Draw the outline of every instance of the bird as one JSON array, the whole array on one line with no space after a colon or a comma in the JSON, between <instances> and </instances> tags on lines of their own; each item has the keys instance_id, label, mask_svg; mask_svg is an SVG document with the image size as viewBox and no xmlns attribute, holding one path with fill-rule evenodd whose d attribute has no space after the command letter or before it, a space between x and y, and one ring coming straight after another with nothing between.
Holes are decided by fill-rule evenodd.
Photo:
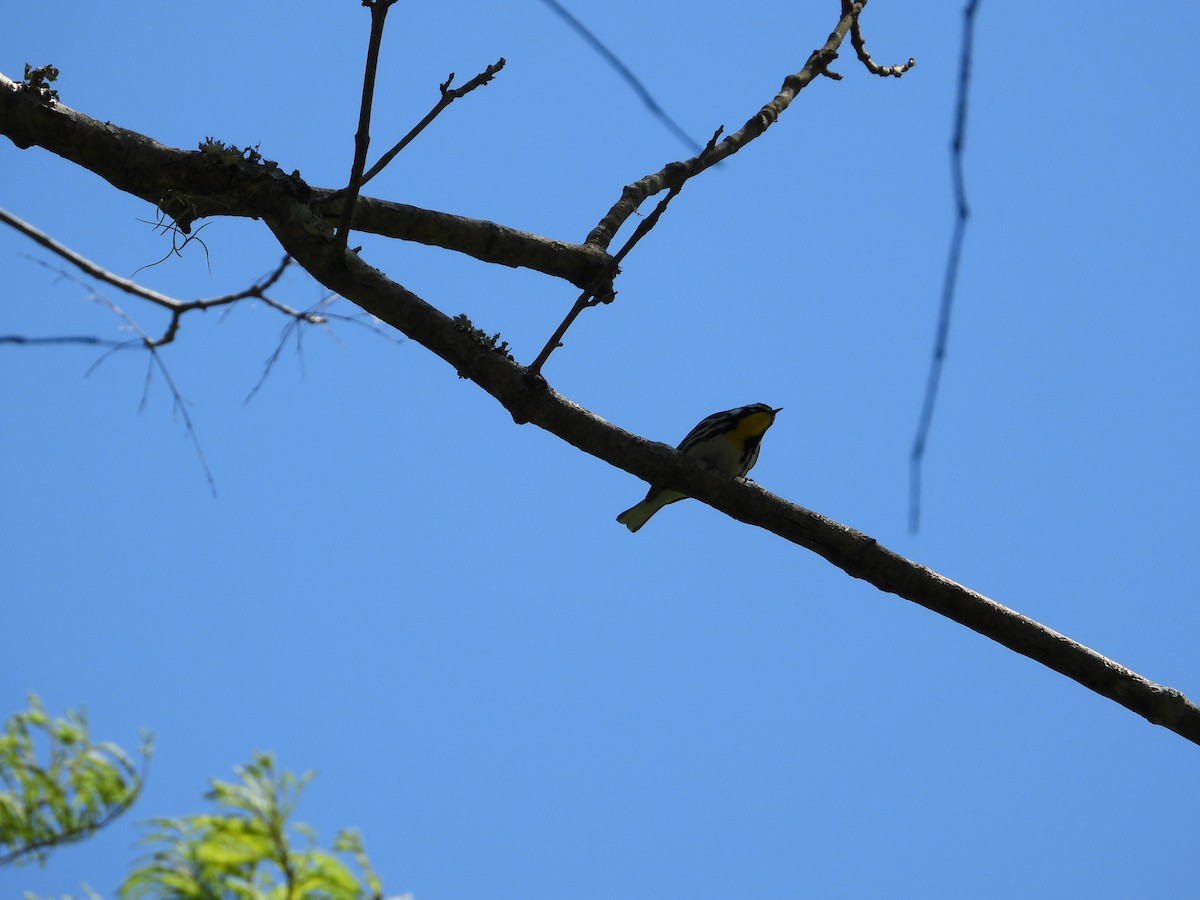
<instances>
[{"instance_id":1,"label":"bird","mask_svg":"<svg viewBox=\"0 0 1200 900\"><path fill-rule=\"evenodd\" d=\"M744 477L758 460L761 439L782 408L773 408L766 404L758 403L716 413L705 418L692 429L678 446L677 450L714 468L737 477ZM630 532L636 532L656 513L665 506L686 498L681 492L652 485L645 498L639 503L617 516L617 522L626 526Z\"/></svg>"}]
</instances>

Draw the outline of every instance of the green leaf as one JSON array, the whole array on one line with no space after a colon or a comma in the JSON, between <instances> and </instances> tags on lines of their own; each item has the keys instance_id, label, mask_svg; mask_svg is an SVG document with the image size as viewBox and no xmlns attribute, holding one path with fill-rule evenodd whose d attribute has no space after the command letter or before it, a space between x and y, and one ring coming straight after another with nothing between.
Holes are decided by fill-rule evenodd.
<instances>
[{"instance_id":1,"label":"green leaf","mask_svg":"<svg viewBox=\"0 0 1200 900\"><path fill-rule=\"evenodd\" d=\"M298 775L277 769L273 755L257 752L249 764L235 768L236 781L212 780L205 796L214 806L213 813L149 821L142 843L149 851L118 891L123 900L382 900L380 882L371 869L357 831L347 830L336 835L332 851L319 848L315 829L290 819L313 773ZM356 863L362 874L353 872L350 862Z\"/></svg>"},{"instance_id":2,"label":"green leaf","mask_svg":"<svg viewBox=\"0 0 1200 900\"><path fill-rule=\"evenodd\" d=\"M122 751L113 744L92 744L84 711L67 711L62 718L50 719L36 695L29 695L29 708L7 719L0 737L0 850L0 864L34 861L44 862L48 852L55 847L84 838L114 820L130 806L139 795L152 751L151 739L143 737L141 769ZM35 743L46 748L44 754L35 753Z\"/></svg>"}]
</instances>

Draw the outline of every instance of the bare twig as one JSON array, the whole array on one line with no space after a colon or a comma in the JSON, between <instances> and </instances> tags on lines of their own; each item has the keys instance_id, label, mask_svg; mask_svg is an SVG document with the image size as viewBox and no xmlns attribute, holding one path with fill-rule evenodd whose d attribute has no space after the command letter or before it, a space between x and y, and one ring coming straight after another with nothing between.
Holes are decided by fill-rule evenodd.
<instances>
[{"instance_id":1,"label":"bare twig","mask_svg":"<svg viewBox=\"0 0 1200 900\"><path fill-rule=\"evenodd\" d=\"M396 333L394 327L385 323L370 313L362 312L352 315L326 313L326 317L332 322L339 321L361 328L392 343L399 344L403 342L403 336Z\"/></svg>"},{"instance_id":2,"label":"bare twig","mask_svg":"<svg viewBox=\"0 0 1200 900\"><path fill-rule=\"evenodd\" d=\"M956 215L945 272L932 358L916 432L910 455L909 514L909 531L915 533L919 530L922 466L945 358L958 273L969 213L966 195L963 163L975 16L980 0L968 0L964 9L963 40L960 60L955 131L951 147L951 167Z\"/></svg>"},{"instance_id":3,"label":"bare twig","mask_svg":"<svg viewBox=\"0 0 1200 900\"><path fill-rule=\"evenodd\" d=\"M32 337L17 335L0 335L0 344L29 345L54 345L71 344L114 347L120 347L129 343L91 336L66 336Z\"/></svg>"},{"instance_id":4,"label":"bare twig","mask_svg":"<svg viewBox=\"0 0 1200 900\"><path fill-rule=\"evenodd\" d=\"M303 356L301 350L301 332L297 330L299 319L293 319L286 324L281 333L279 342L265 362L263 371L259 379L244 399L243 403L248 404L264 386L276 363L279 359L290 336L295 332L297 355L299 359L303 379L304 375ZM308 310L310 311L322 308L336 299L336 295L329 294ZM321 316L323 321L329 317L326 313Z\"/></svg>"},{"instance_id":5,"label":"bare twig","mask_svg":"<svg viewBox=\"0 0 1200 900\"><path fill-rule=\"evenodd\" d=\"M607 249L619 229L647 198L673 186L679 165L688 166L691 177L730 156L764 133L779 117L801 90L823 74L837 56L837 52L865 5L865 0L861 0L845 7L835 28L823 46L811 54L804 67L798 72L786 77L776 97L765 105L736 132L728 136L710 152L705 152L683 163L674 163L625 187L620 198L587 237L585 244Z\"/></svg>"},{"instance_id":6,"label":"bare twig","mask_svg":"<svg viewBox=\"0 0 1200 900\"><path fill-rule=\"evenodd\" d=\"M118 288L125 292L167 308L172 308L178 303L174 299L109 272L82 256L69 249L35 227L3 209L0 209L0 220L66 260L89 276Z\"/></svg>"},{"instance_id":7,"label":"bare twig","mask_svg":"<svg viewBox=\"0 0 1200 900\"><path fill-rule=\"evenodd\" d=\"M298 311L267 296L266 291L278 281L291 262L290 257L284 256L278 266L270 273L248 288L232 293L213 298L190 301L173 300L170 305L171 319L163 336L150 342L152 347L162 346L173 341L177 333L182 315L193 310L204 310L215 307L231 305L245 299L254 298L298 321L304 321L310 324L323 324L324 320L320 317L307 312Z\"/></svg>"},{"instance_id":8,"label":"bare twig","mask_svg":"<svg viewBox=\"0 0 1200 900\"><path fill-rule=\"evenodd\" d=\"M305 311L327 323L337 321L356 326L393 343L402 343L402 337L398 337L391 326L382 325L378 319L366 312L347 315L330 312L329 307L340 298L335 294L329 294ZM296 353L301 372L301 378L306 377L302 345L304 331L298 328L301 319L292 319L283 329L278 343L265 362L261 376L244 399L247 405L265 385L276 364L280 358L289 338L294 334L296 339ZM327 324L323 331L341 346L341 339Z\"/></svg>"},{"instance_id":9,"label":"bare twig","mask_svg":"<svg viewBox=\"0 0 1200 900\"><path fill-rule=\"evenodd\" d=\"M613 294L611 283L625 254L654 224L667 204L680 190L684 182L722 159L727 157L764 132L778 117L800 90L821 74L838 81L842 77L827 68L837 56L837 50L848 33L858 33L859 56L869 62L858 28L858 18L867 0L843 0L841 19L824 46L811 54L805 66L800 72L788 77L774 100L765 106L736 133L716 144L721 128L698 155L684 162L670 164L659 172L626 187L620 200L587 238L586 244L607 248L621 226L646 198L665 189L669 192L650 217L639 226L634 237L583 292L551 338L529 367L531 373L538 374L551 353L558 347L565 332L583 310L598 303L611 301ZM898 76L916 63L910 59L910 65L891 73ZM870 63L878 71L882 68Z\"/></svg>"},{"instance_id":10,"label":"bare twig","mask_svg":"<svg viewBox=\"0 0 1200 900\"><path fill-rule=\"evenodd\" d=\"M352 228L355 209L362 181L370 139L369 131L378 62L386 14L396 0L361 0L370 11L371 23L368 51L364 75L358 127L355 138L355 151L344 203L346 214L335 235L334 244L338 253L344 253L347 247L348 235Z\"/></svg>"},{"instance_id":11,"label":"bare twig","mask_svg":"<svg viewBox=\"0 0 1200 900\"><path fill-rule=\"evenodd\" d=\"M89 276L118 288L127 293L171 311L171 318L163 335L157 339L145 338L148 347L160 347L173 341L178 331L181 317L188 312L233 304L245 299L254 298L294 319L306 321L310 324L323 324L325 319L311 313L297 311L267 296L266 291L276 284L292 261L286 255L273 271L246 289L212 298L185 301L170 297L114 274L56 241L30 224L0 208L0 222L4 222L68 261Z\"/></svg>"},{"instance_id":12,"label":"bare twig","mask_svg":"<svg viewBox=\"0 0 1200 900\"><path fill-rule=\"evenodd\" d=\"M117 341L86 337L28 338L14 335L0 337L0 344L31 344L74 343L110 347L88 370L89 375L115 351L140 346L149 351L151 357L140 408L145 409L152 372L157 368L172 394L173 406L184 423L186 436L196 452L211 491L216 496L215 480L205 455L186 401L157 350L175 339L183 313L193 310L232 305L241 300L253 297L291 317L293 326L300 323L323 324L327 319L312 312L299 312L269 297L266 292L277 283L292 261L286 254L276 268L247 289L208 299L185 301L172 298L114 274L61 244L36 228L0 208L0 220L66 260L92 278L116 287L127 293L169 310L172 316L164 334L158 339L151 339L130 315L94 288L60 268L55 269L59 275L83 287L91 300L107 308L125 323L125 327L137 336L136 341ZM46 262L34 259L38 264L49 267Z\"/></svg>"},{"instance_id":13,"label":"bare twig","mask_svg":"<svg viewBox=\"0 0 1200 900\"><path fill-rule=\"evenodd\" d=\"M174 410L178 412L185 426L185 432L198 457L213 497L217 496L217 490L214 477L208 463L193 422L187 408L188 404L174 382L161 356L153 346L148 346L154 364L156 365L165 381L172 395Z\"/></svg>"},{"instance_id":14,"label":"bare twig","mask_svg":"<svg viewBox=\"0 0 1200 900\"><path fill-rule=\"evenodd\" d=\"M789 104L797 93L820 74L839 81L842 77L828 69L848 31L851 35L859 56L875 74L891 74L898 77L916 62L911 59L908 65L891 67L886 71L868 58L859 27L859 17L866 1L843 0L841 19L825 46L811 55L804 69L786 79L780 93L738 132L717 145L716 141L723 129L719 130L698 155L684 162L671 164L659 172L627 187L620 201L589 236L586 243L607 247L621 225L646 197L663 189L668 191L666 197L636 231L633 237L577 299L567 316L529 367L531 374L538 374L551 353L559 346L566 331L584 309L613 299L612 281L625 254L657 221L662 212L688 179L733 153L763 132ZM558 9L556 0L543 0ZM569 18L564 9L560 13Z\"/></svg>"},{"instance_id":15,"label":"bare twig","mask_svg":"<svg viewBox=\"0 0 1200 900\"><path fill-rule=\"evenodd\" d=\"M598 275L595 281L584 290L559 326L528 369L530 375L537 375L552 352L560 346L566 331L584 309L603 303L611 302L615 295L613 280L618 272L620 264L636 244L655 226L671 200L679 194L687 180L700 170L700 161L704 159L706 154L711 153L723 129L718 128L703 151L690 162L695 163L695 172L684 169L677 171L677 179L650 215L641 222L619 252L613 256L610 267Z\"/></svg>"},{"instance_id":16,"label":"bare twig","mask_svg":"<svg viewBox=\"0 0 1200 900\"><path fill-rule=\"evenodd\" d=\"M286 344L297 322L291 321L285 325L277 345L265 362L262 374L259 379L243 400L244 404L249 404L265 384L275 365L279 359ZM299 351L299 344L296 349Z\"/></svg>"},{"instance_id":17,"label":"bare twig","mask_svg":"<svg viewBox=\"0 0 1200 900\"><path fill-rule=\"evenodd\" d=\"M87 290L88 299L106 308L124 322L127 329L138 337L136 341L108 342L109 349L87 370L86 375L90 375L102 363L115 352L140 346L148 351L151 357L139 410L143 410L146 406L152 370L156 367L164 378L172 395L174 410L179 413L184 423L186 436L196 453L212 495L216 496L215 480L204 453L195 426L187 409L187 402L175 384L165 363L157 351L158 345L146 335L136 321L120 307L93 287L60 267L59 275ZM49 267L48 263L38 260L39 264Z\"/></svg>"},{"instance_id":18,"label":"bare twig","mask_svg":"<svg viewBox=\"0 0 1200 900\"><path fill-rule=\"evenodd\" d=\"M573 29L604 59L609 63L630 86L650 111L686 146L694 153L700 153L702 148L699 143L683 130L655 99L637 76L589 29L557 0L541 0Z\"/></svg>"},{"instance_id":19,"label":"bare twig","mask_svg":"<svg viewBox=\"0 0 1200 900\"><path fill-rule=\"evenodd\" d=\"M871 73L881 77L894 77L899 78L916 65L916 60L910 57L907 63L890 66L882 66L874 62L865 48L865 40L862 35L858 17L855 16L851 29L851 41L859 59ZM843 0L843 12L851 6L851 0Z\"/></svg>"},{"instance_id":20,"label":"bare twig","mask_svg":"<svg viewBox=\"0 0 1200 900\"><path fill-rule=\"evenodd\" d=\"M147 350L143 341L138 339L119 342L114 342L109 349L94 361L84 373L84 377L90 377L109 357L122 350ZM145 399L145 394L143 394L143 402Z\"/></svg>"},{"instance_id":21,"label":"bare twig","mask_svg":"<svg viewBox=\"0 0 1200 900\"><path fill-rule=\"evenodd\" d=\"M33 226L0 208L0 222L7 224L64 259L89 276L170 311L171 317L163 336L151 339L130 315L94 288L62 268L32 257L34 263L50 268L87 291L89 299L105 307L124 322L126 329L138 336L133 340L119 341L88 336L29 337L16 335L0 335L0 344L27 345L76 344L109 347L86 371L88 376L116 351L141 347L150 352L150 357L139 410L146 407L153 373L157 368L172 394L174 408L184 422L186 435L197 454L211 491L216 496L215 482L185 401L157 349L175 340L183 314L192 311L224 306L231 309L240 300L254 298L290 317L283 340L301 324L326 325L329 317L316 311L326 305L333 298L327 297L310 310L299 311L270 297L266 292L277 284L292 261L286 254L274 269L246 289L212 298L188 301L173 298L116 275L59 243ZM268 363L268 370L282 348L282 342ZM350 317L337 316L358 325L365 324ZM265 373L250 395L260 388L266 377Z\"/></svg>"},{"instance_id":22,"label":"bare twig","mask_svg":"<svg viewBox=\"0 0 1200 900\"><path fill-rule=\"evenodd\" d=\"M448 88L455 76L451 73L445 82L438 86L441 97L428 114L395 145L388 151L364 174L361 184L365 185L378 174L406 147L449 105L477 88L487 84L506 64L506 59L500 58L496 63L488 66L485 70L462 86L453 89Z\"/></svg>"}]
</instances>

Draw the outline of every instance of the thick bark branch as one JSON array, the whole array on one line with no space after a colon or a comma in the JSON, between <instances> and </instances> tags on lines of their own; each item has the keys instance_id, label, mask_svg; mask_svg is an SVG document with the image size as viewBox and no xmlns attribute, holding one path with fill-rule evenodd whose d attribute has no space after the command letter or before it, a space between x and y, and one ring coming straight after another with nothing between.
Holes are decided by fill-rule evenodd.
<instances>
[{"instance_id":1,"label":"thick bark branch","mask_svg":"<svg viewBox=\"0 0 1200 900\"><path fill-rule=\"evenodd\" d=\"M374 198L360 196L356 205L354 230L440 247L464 253L482 261L512 267L524 267L565 280L582 289L611 264L611 256L599 248L556 240L495 223ZM338 192L313 188L312 195L317 205L322 208L325 219L335 226L340 220Z\"/></svg>"},{"instance_id":2,"label":"thick bark branch","mask_svg":"<svg viewBox=\"0 0 1200 900\"><path fill-rule=\"evenodd\" d=\"M308 187L296 172L289 176L269 165L256 165L231 153L191 151L168 147L140 133L96 120L59 103L47 103L0 73L0 132L22 149L39 146L98 175L120 190L146 200L172 217L186 233L196 219L223 215L261 219L265 177L287 185L291 192L323 207L323 219L333 229L342 222L337 191ZM612 262L602 249L555 240L491 222L360 196L355 206L354 229L358 231L417 242L466 254L485 262L532 269L565 280L582 289Z\"/></svg>"},{"instance_id":3,"label":"thick bark branch","mask_svg":"<svg viewBox=\"0 0 1200 900\"><path fill-rule=\"evenodd\" d=\"M460 375L475 382L507 408L517 422L537 425L587 453L650 482L673 487L745 523L758 526L818 554L852 576L932 610L1045 665L1148 719L1200 745L1200 710L1181 693L1152 682L1080 644L984 596L884 548L868 536L773 495L762 488L707 469L664 444L652 442L625 431L569 401L502 354L489 349L435 308L351 254L342 266L331 256L331 245L304 226L305 209L295 204L267 221L287 252L324 285L394 326L451 364Z\"/></svg>"}]
</instances>

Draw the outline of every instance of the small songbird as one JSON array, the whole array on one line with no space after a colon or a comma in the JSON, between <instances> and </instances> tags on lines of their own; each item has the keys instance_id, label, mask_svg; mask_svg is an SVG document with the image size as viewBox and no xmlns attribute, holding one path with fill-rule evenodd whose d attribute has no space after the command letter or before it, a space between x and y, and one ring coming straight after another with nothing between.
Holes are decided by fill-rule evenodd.
<instances>
[{"instance_id":1,"label":"small songbird","mask_svg":"<svg viewBox=\"0 0 1200 900\"><path fill-rule=\"evenodd\" d=\"M761 439L781 410L759 403L713 414L703 420L693 428L678 446L677 450L712 467L738 477L744 477L758 460ZM652 486L644 500L619 515L616 520L633 532L638 531L648 519L666 505L685 499L686 495L677 491Z\"/></svg>"}]
</instances>

